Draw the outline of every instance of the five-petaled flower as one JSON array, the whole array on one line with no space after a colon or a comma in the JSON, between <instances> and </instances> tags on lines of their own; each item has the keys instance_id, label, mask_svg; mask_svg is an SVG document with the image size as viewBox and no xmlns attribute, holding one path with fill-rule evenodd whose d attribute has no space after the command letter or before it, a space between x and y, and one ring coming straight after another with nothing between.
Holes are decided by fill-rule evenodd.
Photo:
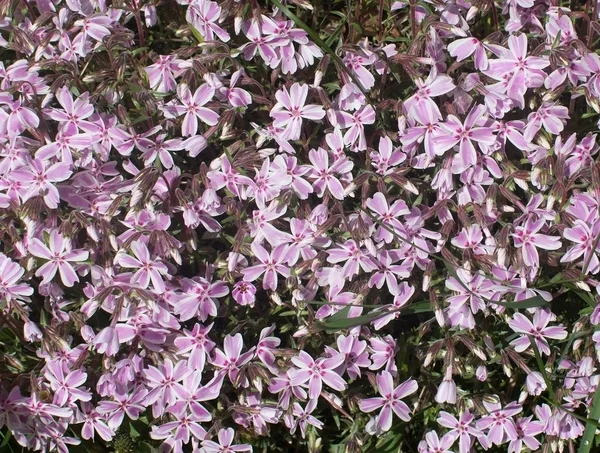
<instances>
[{"instance_id":1,"label":"five-petaled flower","mask_svg":"<svg viewBox=\"0 0 600 453\"><path fill-rule=\"evenodd\" d=\"M522 335L510 343L517 352L522 352L530 348L532 339L541 354L550 355L550 349L547 338L561 340L567 338L567 331L562 325L558 326L548 326L549 322L555 319L555 316L548 310L537 308L532 322L523 313L515 313L512 320L510 320L508 324L514 331Z\"/></svg>"},{"instance_id":2,"label":"five-petaled flower","mask_svg":"<svg viewBox=\"0 0 600 453\"><path fill-rule=\"evenodd\" d=\"M29 252L34 256L48 261L36 271L36 276L43 278L42 283L49 283L54 277L58 271L64 286L71 287L80 280L75 271L71 262L81 262L89 259L89 252L81 249L71 250L71 241L65 238L56 230L51 230L49 237L49 246L46 246L39 238L33 238L29 246Z\"/></svg>"},{"instance_id":3,"label":"five-petaled flower","mask_svg":"<svg viewBox=\"0 0 600 453\"><path fill-rule=\"evenodd\" d=\"M547 235L538 233L545 225L545 220L541 218L535 220L534 217L529 217L524 226L517 226L513 235L515 247L522 248L523 263L527 266L540 267L538 248L549 250L558 250L561 246L560 237Z\"/></svg>"},{"instance_id":4,"label":"five-petaled flower","mask_svg":"<svg viewBox=\"0 0 600 453\"><path fill-rule=\"evenodd\" d=\"M380 433L388 431L392 427L393 412L402 420L406 422L410 421L410 410L406 403L403 402L402 399L416 392L418 388L416 380L410 379L394 388L392 375L387 371L382 371L376 378L378 390L381 396L379 397L370 398L359 401L360 410L366 413L369 413L381 408L381 410L376 419L376 431Z\"/></svg>"},{"instance_id":5,"label":"five-petaled flower","mask_svg":"<svg viewBox=\"0 0 600 453\"><path fill-rule=\"evenodd\" d=\"M342 364L345 360L345 354L339 354L329 358L319 358L315 361L308 353L300 350L300 354L292 359L292 363L299 368L293 371L291 385L297 385L304 384L308 382L309 398L313 399L317 399L321 393L323 383L336 390L340 391L345 389L347 385L343 378L334 370Z\"/></svg>"},{"instance_id":6,"label":"five-petaled flower","mask_svg":"<svg viewBox=\"0 0 600 453\"><path fill-rule=\"evenodd\" d=\"M312 104L306 105L306 101L308 94L308 85L302 85L298 83L294 83L289 90L285 87L278 91L275 96L278 102L272 109L270 114L274 121L274 126L285 128L285 135L288 140L296 140L300 138L302 123L303 119L307 119L317 121L322 119L325 115L324 109L319 105Z\"/></svg>"}]
</instances>

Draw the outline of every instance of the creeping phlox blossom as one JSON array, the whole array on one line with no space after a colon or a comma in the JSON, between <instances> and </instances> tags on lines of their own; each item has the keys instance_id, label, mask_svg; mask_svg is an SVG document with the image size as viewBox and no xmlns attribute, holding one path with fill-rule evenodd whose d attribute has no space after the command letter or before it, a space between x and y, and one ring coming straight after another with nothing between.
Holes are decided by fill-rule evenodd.
<instances>
[{"instance_id":1,"label":"creeping phlox blossom","mask_svg":"<svg viewBox=\"0 0 600 453\"><path fill-rule=\"evenodd\" d=\"M600 165L599 157L600 66L597 7L571 1L569 8L540 0L504 0L486 5L468 0L396 2L332 2L333 12L300 0L276 3L233 0L124 0L36 0L0 10L0 360L0 448L66 453L73 450L221 453L292 450L365 452L391 448L424 453L575 451L590 425L600 377ZM351 15L360 22L347 28L339 18Z\"/></svg>"}]
</instances>

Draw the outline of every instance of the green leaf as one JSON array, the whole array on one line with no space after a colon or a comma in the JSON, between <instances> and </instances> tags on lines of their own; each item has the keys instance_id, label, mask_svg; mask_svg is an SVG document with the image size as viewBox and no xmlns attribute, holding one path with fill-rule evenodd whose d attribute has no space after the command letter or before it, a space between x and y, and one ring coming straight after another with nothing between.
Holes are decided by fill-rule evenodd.
<instances>
[{"instance_id":1,"label":"green leaf","mask_svg":"<svg viewBox=\"0 0 600 453\"><path fill-rule=\"evenodd\" d=\"M4 438L1 444L0 445L0 449L6 447L6 446L9 442L12 436L12 432L9 430L7 430L6 434L3 433Z\"/></svg>"},{"instance_id":2,"label":"green leaf","mask_svg":"<svg viewBox=\"0 0 600 453\"><path fill-rule=\"evenodd\" d=\"M589 418L586 424L585 428L584 433L579 446L578 453L589 453L591 449L593 442L594 437L597 427L592 421L597 421L600 417L600 391L596 391L592 400Z\"/></svg>"},{"instance_id":3,"label":"green leaf","mask_svg":"<svg viewBox=\"0 0 600 453\"><path fill-rule=\"evenodd\" d=\"M317 326L329 332L347 329L362 325L368 324L384 316L396 313L401 312L401 315L408 315L429 312L433 312L429 301L420 301L399 309L389 310L384 310L376 309L364 315L350 318L348 316L352 306L346 306L323 322L316 322Z\"/></svg>"},{"instance_id":4,"label":"green leaf","mask_svg":"<svg viewBox=\"0 0 600 453\"><path fill-rule=\"evenodd\" d=\"M327 321L315 323L320 327L328 331L335 331L347 329L369 323L377 319L390 313L389 311L373 311L367 314L356 317L348 318L348 314L352 307L348 306L331 316Z\"/></svg>"},{"instance_id":5,"label":"green leaf","mask_svg":"<svg viewBox=\"0 0 600 453\"><path fill-rule=\"evenodd\" d=\"M506 302L498 301L489 301L491 303L514 309L525 309L539 307L543 307L549 304L548 302L540 296L540 295L525 299L521 301Z\"/></svg>"}]
</instances>

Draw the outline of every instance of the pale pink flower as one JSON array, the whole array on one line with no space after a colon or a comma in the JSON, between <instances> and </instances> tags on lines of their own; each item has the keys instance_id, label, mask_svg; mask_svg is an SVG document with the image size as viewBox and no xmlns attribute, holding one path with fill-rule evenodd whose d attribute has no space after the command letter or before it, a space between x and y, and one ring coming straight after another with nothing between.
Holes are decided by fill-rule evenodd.
<instances>
[{"instance_id":1,"label":"pale pink flower","mask_svg":"<svg viewBox=\"0 0 600 453\"><path fill-rule=\"evenodd\" d=\"M524 226L519 226L515 228L515 233L512 233L514 240L515 247L522 248L523 263L527 266L532 266L538 268L540 265L537 247L545 250L556 250L561 247L560 236L551 236L538 233L545 225L545 219L540 219L534 220L534 217L529 217Z\"/></svg>"},{"instance_id":2,"label":"pale pink flower","mask_svg":"<svg viewBox=\"0 0 600 453\"><path fill-rule=\"evenodd\" d=\"M287 265L287 259L286 255L288 246L283 244L275 247L270 253L261 245L254 241L251 246L252 251L255 257L259 260L261 264L255 265L242 270L244 277L244 281L251 282L255 280L264 273L263 282L264 287L273 291L277 290L277 274L281 274L285 277L289 277L290 273L290 269Z\"/></svg>"},{"instance_id":3,"label":"pale pink flower","mask_svg":"<svg viewBox=\"0 0 600 453\"><path fill-rule=\"evenodd\" d=\"M210 362L213 365L222 369L221 373L227 373L230 380L235 387L239 387L240 368L251 360L255 354L255 347L242 354L244 343L242 335L238 333L233 336L226 334L224 341L224 350L214 348L214 356ZM241 383L243 387L247 387L247 379L244 377Z\"/></svg>"},{"instance_id":4,"label":"pale pink flower","mask_svg":"<svg viewBox=\"0 0 600 453\"><path fill-rule=\"evenodd\" d=\"M138 285L143 289L147 289L151 281L155 290L162 294L165 290L165 283L163 277L168 275L168 270L166 266L160 258L151 259L150 253L146 244L139 240L131 243L130 248L135 257L133 257L123 252L119 253L115 258L115 263L124 268L129 268L138 269L131 278L130 282L134 285Z\"/></svg>"},{"instance_id":5,"label":"pale pink flower","mask_svg":"<svg viewBox=\"0 0 600 453\"><path fill-rule=\"evenodd\" d=\"M325 115L324 109L319 105L310 104L306 106L306 101L308 94L308 85L304 84L295 83L291 86L290 91L285 87L278 91L275 96L278 101L270 112L270 116L274 119L274 126L285 128L285 137L289 140L298 140L300 137L303 119L307 119L317 121L322 119Z\"/></svg>"},{"instance_id":6,"label":"pale pink flower","mask_svg":"<svg viewBox=\"0 0 600 453\"><path fill-rule=\"evenodd\" d=\"M36 238L32 239L29 245L29 252L34 256L48 261L36 271L36 275L43 278L42 283L49 283L54 277L58 271L64 285L71 288L79 279L71 262L80 262L89 259L89 252L81 249L71 250L71 241L65 238L56 230L52 230L49 239L49 246L47 246L40 240Z\"/></svg>"},{"instance_id":7,"label":"pale pink flower","mask_svg":"<svg viewBox=\"0 0 600 453\"><path fill-rule=\"evenodd\" d=\"M352 170L354 164L349 159L342 157L336 160L330 165L328 152L321 148L309 150L309 159L313 166L312 172L312 176L315 180L313 186L318 196L322 198L327 188L332 196L339 200L344 200L344 189L339 179L339 175L344 175L348 173Z\"/></svg>"},{"instance_id":8,"label":"pale pink flower","mask_svg":"<svg viewBox=\"0 0 600 453\"><path fill-rule=\"evenodd\" d=\"M379 397L364 399L359 401L359 407L362 412L369 413L381 408L376 423L378 433L385 432L391 428L393 416L393 412L402 420L406 422L410 421L410 409L401 399L416 392L418 388L416 380L410 379L394 388L392 375L386 371L382 371L376 377L378 390L381 396Z\"/></svg>"},{"instance_id":9,"label":"pale pink flower","mask_svg":"<svg viewBox=\"0 0 600 453\"><path fill-rule=\"evenodd\" d=\"M204 107L215 95L215 89L206 83L203 84L192 94L189 88L186 84L182 84L177 87L177 94L181 104L179 104L173 101L163 106L163 111L166 118L175 118L185 114L182 124L182 134L185 136L196 136L198 129L198 120L199 120L210 126L216 125L219 119L219 115L211 109Z\"/></svg>"},{"instance_id":10,"label":"pale pink flower","mask_svg":"<svg viewBox=\"0 0 600 453\"><path fill-rule=\"evenodd\" d=\"M341 391L346 389L347 385L343 378L334 370L340 366L345 360L345 356L341 354L328 358L319 358L315 361L307 352L300 351L299 355L291 359L293 364L299 368L292 373L292 385L299 385L308 382L309 394L309 398L313 399L317 399L321 393L323 383L336 390Z\"/></svg>"},{"instance_id":11,"label":"pale pink flower","mask_svg":"<svg viewBox=\"0 0 600 453\"><path fill-rule=\"evenodd\" d=\"M520 337L510 342L517 352L523 352L531 347L530 337L532 338L541 355L550 355L550 349L547 338L561 340L567 338L567 331L562 325L556 326L548 326L549 322L555 319L555 316L548 310L537 309L534 315L533 322L521 313L515 313L512 320L508 323L512 330L520 334Z\"/></svg>"},{"instance_id":12,"label":"pale pink flower","mask_svg":"<svg viewBox=\"0 0 600 453\"><path fill-rule=\"evenodd\" d=\"M229 34L219 26L218 27L217 23L221 15L221 8L216 2L208 0L194 0L189 4L186 14L186 20L193 25L203 38L208 41L212 41L217 39L224 42L228 42L230 38Z\"/></svg>"},{"instance_id":13,"label":"pale pink flower","mask_svg":"<svg viewBox=\"0 0 600 453\"><path fill-rule=\"evenodd\" d=\"M202 447L201 449L202 453L214 453L251 452L253 451L252 446L246 444L232 445L234 438L234 431L231 427L226 429L221 429L218 434L218 439L219 443L209 440L203 440L201 443Z\"/></svg>"}]
</instances>

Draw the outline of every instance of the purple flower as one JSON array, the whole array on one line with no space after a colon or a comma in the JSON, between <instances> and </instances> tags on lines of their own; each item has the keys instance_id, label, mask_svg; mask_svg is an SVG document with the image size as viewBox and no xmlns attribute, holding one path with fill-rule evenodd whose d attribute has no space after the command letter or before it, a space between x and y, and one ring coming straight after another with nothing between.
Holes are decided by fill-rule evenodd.
<instances>
[{"instance_id":1,"label":"purple flower","mask_svg":"<svg viewBox=\"0 0 600 453\"><path fill-rule=\"evenodd\" d=\"M317 399L321 393L323 383L336 390L341 391L346 389L347 385L343 378L337 373L334 370L344 362L345 356L341 354L328 358L319 358L315 361L307 352L300 351L299 355L291 359L293 364L299 368L292 373L292 385L299 385L308 382L309 394L309 398L313 399Z\"/></svg>"},{"instance_id":2,"label":"purple flower","mask_svg":"<svg viewBox=\"0 0 600 453\"><path fill-rule=\"evenodd\" d=\"M64 285L71 288L79 279L71 263L84 261L89 258L89 252L80 249L76 250L71 250L71 244L70 240L66 239L56 230L52 230L49 239L49 247L36 238L33 238L29 246L29 251L33 256L47 260L36 272L36 276L43 277L42 283L49 283L54 277L58 271Z\"/></svg>"},{"instance_id":3,"label":"purple flower","mask_svg":"<svg viewBox=\"0 0 600 453\"><path fill-rule=\"evenodd\" d=\"M227 373L230 380L236 388L238 385L238 379L240 375L240 368L251 360L255 353L255 347L242 354L244 343L242 335L238 333L234 336L226 335L224 341L224 350L214 348L214 356L210 362L214 366L221 368ZM241 385L246 387L246 380L244 380Z\"/></svg>"},{"instance_id":4,"label":"purple flower","mask_svg":"<svg viewBox=\"0 0 600 453\"><path fill-rule=\"evenodd\" d=\"M165 285L162 275L168 275L168 270L165 264L158 258L152 259L146 244L139 240L131 243L130 248L136 258L122 252L115 257L115 264L125 268L139 269L133 275L130 280L132 285L138 285L143 289L147 289L151 281L155 290L162 294L165 290Z\"/></svg>"},{"instance_id":5,"label":"purple flower","mask_svg":"<svg viewBox=\"0 0 600 453\"><path fill-rule=\"evenodd\" d=\"M550 355L550 350L547 338L561 340L567 338L567 330L562 326L548 327L549 322L555 319L555 316L548 310L537 309L534 315L533 322L531 321L521 313L515 313L512 320L508 323L512 330L522 335L510 343L517 352L522 352L528 349L531 345L529 336L531 336L541 354Z\"/></svg>"},{"instance_id":6,"label":"purple flower","mask_svg":"<svg viewBox=\"0 0 600 453\"><path fill-rule=\"evenodd\" d=\"M462 124L459 119L453 115L449 115L447 121L440 124L446 134L437 136L434 140L434 147L436 154L441 154L451 148L458 144L460 149L459 154L463 164L467 167L475 165L477 161L477 153L473 141L488 146L493 145L496 141L493 128L484 126L485 120L486 107L481 104L471 109L465 120Z\"/></svg>"},{"instance_id":7,"label":"purple flower","mask_svg":"<svg viewBox=\"0 0 600 453\"><path fill-rule=\"evenodd\" d=\"M219 115L209 108L203 107L215 96L215 89L209 85L205 83L198 88L193 95L190 91L188 85L182 84L177 87L177 94L180 101L181 105L172 101L163 107L163 112L167 118L175 118L185 114L182 124L182 134L185 136L195 136L198 130L198 120L202 121L210 126L216 125L219 119Z\"/></svg>"},{"instance_id":8,"label":"purple flower","mask_svg":"<svg viewBox=\"0 0 600 453\"><path fill-rule=\"evenodd\" d=\"M416 381L412 379L406 381L394 388L392 375L388 371L383 371L377 375L377 387L381 397L364 399L359 401L360 410L366 413L382 408L377 418L376 426L379 433L388 431L392 425L393 412L402 420L406 422L410 421L410 408L401 400L407 396L417 391L418 385Z\"/></svg>"},{"instance_id":9,"label":"purple flower","mask_svg":"<svg viewBox=\"0 0 600 453\"><path fill-rule=\"evenodd\" d=\"M545 219L539 219L535 220L529 216L524 226L519 226L515 228L515 233L512 234L514 241L515 247L522 248L523 263L527 266L539 267L539 256L537 248L548 250L558 250L561 246L560 237L547 235L538 233L545 225Z\"/></svg>"},{"instance_id":10,"label":"purple flower","mask_svg":"<svg viewBox=\"0 0 600 453\"><path fill-rule=\"evenodd\" d=\"M274 126L285 128L285 135L288 140L298 140L300 137L303 118L316 121L320 120L325 116L325 112L321 106L313 104L306 105L306 101L308 94L308 85L304 84L294 83L289 92L285 86L275 94L277 102L269 114L274 120Z\"/></svg>"},{"instance_id":11,"label":"purple flower","mask_svg":"<svg viewBox=\"0 0 600 453\"><path fill-rule=\"evenodd\" d=\"M474 438L480 439L485 437L482 432L473 425L475 417L467 410L458 419L447 412L441 411L437 420L440 425L451 430L446 435L450 437L453 441L459 440L459 453L470 453Z\"/></svg>"},{"instance_id":12,"label":"purple flower","mask_svg":"<svg viewBox=\"0 0 600 453\"><path fill-rule=\"evenodd\" d=\"M264 287L273 291L277 290L277 273L289 278L290 272L290 268L284 263L287 263L286 252L287 254L287 245L282 245L276 246L270 253L262 246L255 241L251 246L252 251L261 264L255 265L242 270L244 276L244 280L250 282L255 280L264 273L263 282Z\"/></svg>"},{"instance_id":13,"label":"purple flower","mask_svg":"<svg viewBox=\"0 0 600 453\"><path fill-rule=\"evenodd\" d=\"M202 453L220 453L243 452L252 452L253 450L251 446L246 444L232 445L234 438L234 431L231 427L226 429L221 429L218 434L218 443L208 440L203 440L201 443L202 447L201 449Z\"/></svg>"},{"instance_id":14,"label":"purple flower","mask_svg":"<svg viewBox=\"0 0 600 453\"><path fill-rule=\"evenodd\" d=\"M49 382L51 387L54 392L54 403L60 406L64 406L68 403L72 403L76 401L91 401L92 395L88 389L83 389L79 388L87 379L87 374L81 370L69 371L64 363L54 361L46 363L46 369L44 375Z\"/></svg>"}]
</instances>

